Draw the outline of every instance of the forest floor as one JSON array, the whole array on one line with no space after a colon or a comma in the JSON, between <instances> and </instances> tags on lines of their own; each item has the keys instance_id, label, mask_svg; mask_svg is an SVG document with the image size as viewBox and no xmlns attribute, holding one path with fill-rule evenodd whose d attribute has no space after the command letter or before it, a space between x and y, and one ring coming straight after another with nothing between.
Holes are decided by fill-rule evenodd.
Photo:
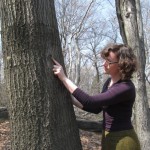
<instances>
[{"instance_id":1,"label":"forest floor","mask_svg":"<svg viewBox=\"0 0 150 150\"><path fill-rule=\"evenodd\" d=\"M80 137L83 150L101 150L101 144L100 135L95 133L86 131L80 130Z\"/></svg>"},{"instance_id":2,"label":"forest floor","mask_svg":"<svg viewBox=\"0 0 150 150\"><path fill-rule=\"evenodd\" d=\"M85 130L79 130L81 142L83 150L101 150L101 141L100 143L101 139L101 135L93 132L83 131ZM9 121L7 120L0 120L0 150L10 150L10 132ZM82 112L78 112L77 115L83 116L87 116L84 118L88 119L90 118L94 119L93 118L91 115L89 116Z\"/></svg>"},{"instance_id":3,"label":"forest floor","mask_svg":"<svg viewBox=\"0 0 150 150\"><path fill-rule=\"evenodd\" d=\"M0 150L10 150L10 138L9 133L10 135L9 121L7 120L1 120L0 123Z\"/></svg>"}]
</instances>

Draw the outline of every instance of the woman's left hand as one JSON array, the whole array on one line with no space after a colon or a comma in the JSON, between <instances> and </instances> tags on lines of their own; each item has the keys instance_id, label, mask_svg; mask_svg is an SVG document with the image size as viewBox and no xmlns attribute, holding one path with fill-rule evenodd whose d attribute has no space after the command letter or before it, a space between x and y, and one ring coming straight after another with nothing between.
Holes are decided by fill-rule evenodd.
<instances>
[{"instance_id":1,"label":"woman's left hand","mask_svg":"<svg viewBox=\"0 0 150 150\"><path fill-rule=\"evenodd\" d=\"M58 76L58 77L62 82L71 94L77 89L77 86L69 79L67 77L64 72L63 68L56 60L52 58L52 59L55 64L53 67L53 70L54 74ZM73 102L80 108L82 108L82 105L78 106L79 104L78 103L80 102L76 103L78 102Z\"/></svg>"},{"instance_id":2,"label":"woman's left hand","mask_svg":"<svg viewBox=\"0 0 150 150\"><path fill-rule=\"evenodd\" d=\"M52 59L55 64L53 67L53 71L55 75L57 75L59 79L63 81L66 77L67 78L65 74L62 66L53 58Z\"/></svg>"}]
</instances>

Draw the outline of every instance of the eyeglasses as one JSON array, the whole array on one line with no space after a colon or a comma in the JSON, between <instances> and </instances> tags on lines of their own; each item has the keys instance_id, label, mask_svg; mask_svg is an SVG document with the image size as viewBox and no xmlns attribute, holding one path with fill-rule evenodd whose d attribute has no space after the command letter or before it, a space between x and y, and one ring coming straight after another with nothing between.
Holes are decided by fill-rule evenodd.
<instances>
[{"instance_id":1,"label":"eyeglasses","mask_svg":"<svg viewBox=\"0 0 150 150\"><path fill-rule=\"evenodd\" d=\"M104 64L105 62L109 65L119 63L116 61L112 62L114 61L104 60Z\"/></svg>"}]
</instances>

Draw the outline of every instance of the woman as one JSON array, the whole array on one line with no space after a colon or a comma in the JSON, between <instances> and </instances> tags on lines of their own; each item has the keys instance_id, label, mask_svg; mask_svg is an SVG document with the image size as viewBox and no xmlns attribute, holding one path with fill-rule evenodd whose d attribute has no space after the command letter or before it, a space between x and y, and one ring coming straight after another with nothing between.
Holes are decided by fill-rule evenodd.
<instances>
[{"instance_id":1,"label":"woman","mask_svg":"<svg viewBox=\"0 0 150 150\"><path fill-rule=\"evenodd\" d=\"M135 93L135 87L131 79L133 74L137 69L137 61L135 56L132 50L129 46L122 44L108 44L101 52L101 56L104 60L104 64L103 64L105 72L110 75L110 78L105 82L101 93L91 96L86 93L80 89L70 80L65 75L61 65L57 61L53 59L55 64L53 70L55 75L62 81L65 86L70 92L77 100L73 102L76 106L86 111L94 113L98 113L103 110L103 123L102 146L102 150L140 150L139 142L136 134L131 123L132 109L135 99L136 94Z\"/></svg>"}]
</instances>

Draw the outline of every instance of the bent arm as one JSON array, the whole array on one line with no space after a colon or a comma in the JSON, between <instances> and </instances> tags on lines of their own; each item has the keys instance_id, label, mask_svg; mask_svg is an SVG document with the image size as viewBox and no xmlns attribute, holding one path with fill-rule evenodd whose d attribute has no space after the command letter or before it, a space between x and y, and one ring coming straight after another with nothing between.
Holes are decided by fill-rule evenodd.
<instances>
[{"instance_id":1,"label":"bent arm","mask_svg":"<svg viewBox=\"0 0 150 150\"><path fill-rule=\"evenodd\" d=\"M73 105L74 105L79 108L82 109L83 109L83 105L77 100L72 96L72 101Z\"/></svg>"},{"instance_id":2,"label":"bent arm","mask_svg":"<svg viewBox=\"0 0 150 150\"><path fill-rule=\"evenodd\" d=\"M71 94L78 88L71 80L66 77L61 80L65 86Z\"/></svg>"},{"instance_id":3,"label":"bent arm","mask_svg":"<svg viewBox=\"0 0 150 150\"><path fill-rule=\"evenodd\" d=\"M81 104L82 104L84 109L97 109L103 106L106 106L116 104L121 102L130 100L133 101L135 100L135 90L134 86L133 86L129 83L120 83L115 85L111 88L105 92L92 96L89 95L80 89L78 88L73 92L73 96L77 99L78 99Z\"/></svg>"},{"instance_id":4,"label":"bent arm","mask_svg":"<svg viewBox=\"0 0 150 150\"><path fill-rule=\"evenodd\" d=\"M67 89L71 94L77 89L77 87L71 80L67 78L62 67L56 60L52 58L52 59L55 64L53 68L54 74L57 75L57 76L62 82ZM72 98L72 102L73 104L81 109L83 108L83 106L79 101L74 99L75 98Z\"/></svg>"}]
</instances>

